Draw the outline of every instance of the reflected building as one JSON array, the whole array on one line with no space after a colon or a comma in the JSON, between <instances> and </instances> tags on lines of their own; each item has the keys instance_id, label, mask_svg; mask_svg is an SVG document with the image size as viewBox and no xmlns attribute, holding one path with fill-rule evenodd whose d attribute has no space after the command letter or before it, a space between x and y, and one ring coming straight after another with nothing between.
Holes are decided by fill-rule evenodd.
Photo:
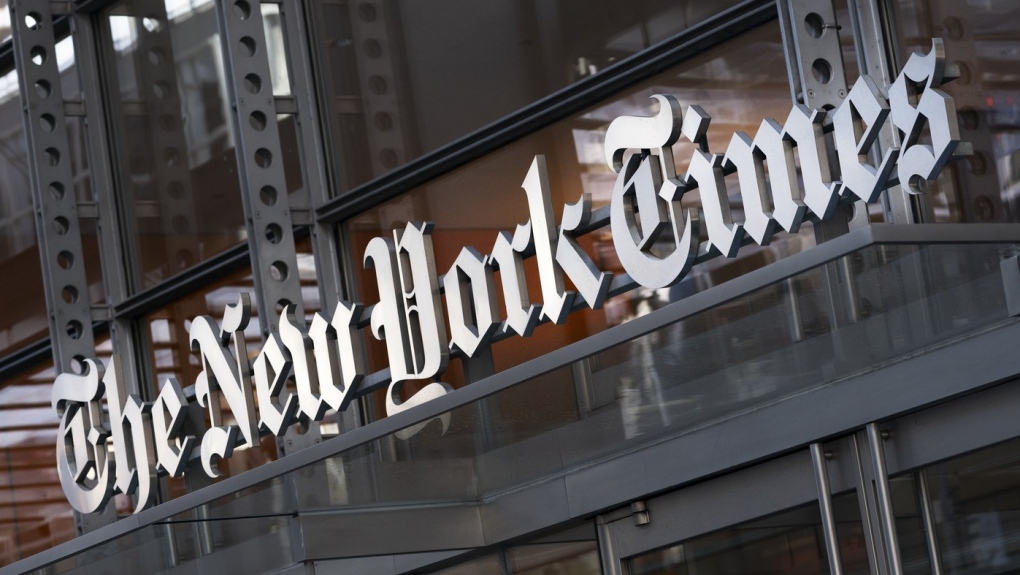
<instances>
[{"instance_id":1,"label":"reflected building","mask_svg":"<svg viewBox=\"0 0 1020 575\"><path fill-rule=\"evenodd\" d=\"M1019 408L1020 224L1020 8L1008 0L838 0L814 5L758 0L672 1L259 0L19 0L0 11L0 394L0 573L188 572L441 574L1010 573L1020 570ZM781 128L795 105L828 113L816 126L833 182L841 177L832 120L863 74L886 100L912 54L931 50L944 46L945 73L908 82L910 106L937 87L953 99L947 119L964 142L934 180L891 181L875 202L849 202L755 242L749 230L734 255L711 249L707 220L722 200L737 224L756 214L728 153L736 133L753 140L768 117ZM110 367L120 360L120 382L154 418L175 385L183 399L175 437L196 446L178 475L150 462L154 492L147 511L128 481L99 513L76 513L57 470L60 457L77 456L70 415L51 394L57 376L86 378L87 357ZM705 132L671 141L673 171L685 178L697 153L717 154L721 201L689 177L681 196L628 204L633 238L614 237L610 216L621 179L604 146L613 120L661 113L657 93L674 96L686 117L711 116ZM203 434L241 423L191 328L202 315L223 326L241 293L251 296L250 322L218 335L240 381L279 380L251 397L259 415L278 409L284 432L256 431L257 441L232 440L214 479L204 471ZM611 274L597 304L580 296L558 322L541 317L552 269L524 180L541 155L553 236L562 229L597 272ZM639 252L664 258L681 232L665 228L673 204L702 223L688 274L664 287L637 286L617 242L664 234ZM321 366L309 332L336 346L349 327L359 371L343 404L311 417L287 398L326 390L325 375L306 389L300 367ZM449 286L478 289L485 277L496 318L471 354L456 343ZM887 120L856 156L875 166L890 151L937 144L941 124L923 121L912 135ZM435 291L411 283L410 222L431 222L424 243ZM422 307L436 296L441 367L424 374ZM102 402L89 449L116 457L109 404ZM796 189L811 186L802 146L787 134L785 151ZM392 348L398 330L407 330L410 367L400 382ZM83 451L79 487L100 484L102 464ZM757 162L772 197L782 161ZM590 201L581 223L569 228L564 214L583 197ZM867 137L869 111L854 108L855 143ZM312 363L282 342L295 325ZM388 297L405 317L379 329ZM393 252L392 285L380 270L384 244ZM460 314L480 327L486 310L469 303ZM334 352L333 387L347 367ZM350 323L318 325L347 309ZM583 292L570 276L561 288Z\"/></svg>"}]
</instances>

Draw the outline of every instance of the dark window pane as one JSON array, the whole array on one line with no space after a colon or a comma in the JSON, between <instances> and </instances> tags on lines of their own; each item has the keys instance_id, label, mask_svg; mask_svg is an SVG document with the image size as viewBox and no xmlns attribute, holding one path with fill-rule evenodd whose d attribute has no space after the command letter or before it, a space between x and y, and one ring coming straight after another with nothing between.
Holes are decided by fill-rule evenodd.
<instances>
[{"instance_id":1,"label":"dark window pane","mask_svg":"<svg viewBox=\"0 0 1020 575\"><path fill-rule=\"evenodd\" d=\"M236 161L214 4L206 3L184 9L174 2L170 13L152 13L152 6L163 8L160 2L120 2L105 13L104 49L109 60L107 90L114 109L114 133L121 192L132 237L130 260L136 266L134 289L144 289L241 241L246 238Z\"/></svg>"},{"instance_id":2,"label":"dark window pane","mask_svg":"<svg viewBox=\"0 0 1020 575\"><path fill-rule=\"evenodd\" d=\"M365 2L333 0L316 3L320 42L325 61L329 116L338 156L339 187L344 191L368 181L564 87L593 74L679 32L736 3L732 0L714 2L659 0L625 4L606 0L560 0L543 2L448 0L388 0Z\"/></svg>"},{"instance_id":3,"label":"dark window pane","mask_svg":"<svg viewBox=\"0 0 1020 575\"><path fill-rule=\"evenodd\" d=\"M809 504L767 518L755 520L697 538L687 542L630 559L630 574L637 575L726 575L732 574L757 575L774 574L821 575L829 573L828 559L826 555L818 504ZM849 575L868 574L868 562L856 493L834 498L838 537L844 570Z\"/></svg>"}]
</instances>

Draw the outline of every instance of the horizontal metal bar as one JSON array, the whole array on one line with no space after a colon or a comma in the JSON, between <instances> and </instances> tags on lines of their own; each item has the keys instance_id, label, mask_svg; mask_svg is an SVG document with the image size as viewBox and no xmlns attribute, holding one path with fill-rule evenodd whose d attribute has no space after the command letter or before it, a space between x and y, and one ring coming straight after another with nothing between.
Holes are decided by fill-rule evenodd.
<instances>
[{"instance_id":1,"label":"horizontal metal bar","mask_svg":"<svg viewBox=\"0 0 1020 575\"><path fill-rule=\"evenodd\" d=\"M748 0L694 25L670 39L606 68L602 72L568 86L460 139L456 140L372 181L348 191L316 211L318 220L322 222L338 222L368 210L433 178L480 157L519 138L599 102L620 91L726 41L735 35L745 32L776 18L775 3L761 0Z\"/></svg>"}]
</instances>

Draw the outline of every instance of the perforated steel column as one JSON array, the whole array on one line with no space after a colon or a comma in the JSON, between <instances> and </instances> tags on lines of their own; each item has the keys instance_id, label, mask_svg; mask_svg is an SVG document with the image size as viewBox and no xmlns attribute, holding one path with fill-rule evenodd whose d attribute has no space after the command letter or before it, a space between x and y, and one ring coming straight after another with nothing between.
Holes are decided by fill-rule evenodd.
<instances>
[{"instance_id":1,"label":"perforated steel column","mask_svg":"<svg viewBox=\"0 0 1020 575\"><path fill-rule=\"evenodd\" d=\"M37 231L55 364L58 373L82 371L84 358L96 355L91 325L92 321L84 263L77 200L75 196L60 77L56 55L53 17L49 0L18 0L10 4L14 51L23 109Z\"/></svg>"},{"instance_id":2,"label":"perforated steel column","mask_svg":"<svg viewBox=\"0 0 1020 575\"><path fill-rule=\"evenodd\" d=\"M233 126L256 290L258 294L259 319L265 332L276 333L279 319L277 310L291 305L298 320L303 323L303 308L298 274L292 221L288 199L263 20L259 0L226 0L217 4L223 54L234 116Z\"/></svg>"}]
</instances>

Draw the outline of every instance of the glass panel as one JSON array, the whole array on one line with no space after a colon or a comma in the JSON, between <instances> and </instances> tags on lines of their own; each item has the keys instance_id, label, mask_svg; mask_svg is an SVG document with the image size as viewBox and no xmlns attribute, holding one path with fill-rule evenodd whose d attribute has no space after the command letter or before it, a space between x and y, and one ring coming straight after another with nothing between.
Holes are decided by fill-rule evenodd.
<instances>
[{"instance_id":1,"label":"glass panel","mask_svg":"<svg viewBox=\"0 0 1020 575\"><path fill-rule=\"evenodd\" d=\"M435 222L433 240L438 273L448 270L463 246L472 246L487 254L500 231L513 232L518 223L528 221L528 205L521 184L536 154L546 154L555 222L559 222L564 204L576 202L582 192L591 193L595 209L609 204L616 175L606 166L601 142L609 122L620 115L654 115L653 93L674 93L682 104L703 104L715 118L708 135L712 150L725 150L734 131L755 131L765 116L785 118L791 108L779 24L771 23L682 64L603 103L529 135L493 153L352 219L346 226L354 262L359 262L368 242L376 236L392 237L392 230L411 220ZM698 266L684 282L670 290L638 290L610 299L602 310L576 312L562 326L539 326L524 346L511 339L492 346L495 371L503 370L642 314L814 244L808 225L797 235L778 235L768 248L747 246L736 260L719 258ZM579 242L600 269L620 274L624 272L615 254L610 231L607 227L584 236ZM356 297L367 304L377 302L374 270L355 269ZM372 371L387 367L384 345L368 337L369 364ZM531 258L524 263L529 292L537 302L540 289L536 262ZM677 173L684 173L694 145L676 145ZM456 388L465 383L456 361L442 379ZM693 208L701 205L697 191L684 194L684 204ZM375 398L375 417L383 412L381 394ZM735 196L730 201L739 209L739 198Z\"/></svg>"},{"instance_id":2,"label":"glass panel","mask_svg":"<svg viewBox=\"0 0 1020 575\"><path fill-rule=\"evenodd\" d=\"M333 139L338 151L340 188L343 192L377 177L562 88L587 77L724 10L737 1L654 0L624 5L610 0L560 0L532 3L503 0L481 3L468 0L381 0L365 1L331 0L314 3L319 41L323 55Z\"/></svg>"},{"instance_id":3,"label":"glass panel","mask_svg":"<svg viewBox=\"0 0 1020 575\"><path fill-rule=\"evenodd\" d=\"M0 485L5 493L0 509L0 565L5 565L34 554L75 537L74 514L62 491L54 464L58 420L50 405L50 391L55 375L52 365L39 367L6 380L0 390Z\"/></svg>"},{"instance_id":4,"label":"glass panel","mask_svg":"<svg viewBox=\"0 0 1020 575\"><path fill-rule=\"evenodd\" d=\"M934 184L928 186L937 221L1018 221L1020 217L1020 57L1020 6L1013 0L899 0L892 2L899 43L899 65L903 65L912 51L928 52L932 37L941 37L945 42L948 63L961 65L961 77L941 88L955 98L962 140L973 143L975 156L950 166Z\"/></svg>"},{"instance_id":5,"label":"glass panel","mask_svg":"<svg viewBox=\"0 0 1020 575\"><path fill-rule=\"evenodd\" d=\"M818 505L810 504L768 518L751 521L671 547L639 556L629 561L630 575L728 575L738 573L745 575L821 575L830 573L826 554ZM843 566L847 575L868 574L869 569L866 549L863 544L864 537L856 494L852 493L834 498L838 537Z\"/></svg>"},{"instance_id":6,"label":"glass panel","mask_svg":"<svg viewBox=\"0 0 1020 575\"><path fill-rule=\"evenodd\" d=\"M1020 460L1017 456L1020 451L1020 438L928 467L922 472L926 478L930 495L943 571L947 574L990 575L1020 572Z\"/></svg>"},{"instance_id":7,"label":"glass panel","mask_svg":"<svg viewBox=\"0 0 1020 575\"><path fill-rule=\"evenodd\" d=\"M185 8L180 2L164 3L152 0L123 1L105 12L104 48L109 59L107 93L119 114L114 115L114 140L117 144L121 188L133 236L130 256L135 268L135 289L142 290L181 270L210 257L246 238L233 139L214 6L211 2Z\"/></svg>"}]
</instances>

